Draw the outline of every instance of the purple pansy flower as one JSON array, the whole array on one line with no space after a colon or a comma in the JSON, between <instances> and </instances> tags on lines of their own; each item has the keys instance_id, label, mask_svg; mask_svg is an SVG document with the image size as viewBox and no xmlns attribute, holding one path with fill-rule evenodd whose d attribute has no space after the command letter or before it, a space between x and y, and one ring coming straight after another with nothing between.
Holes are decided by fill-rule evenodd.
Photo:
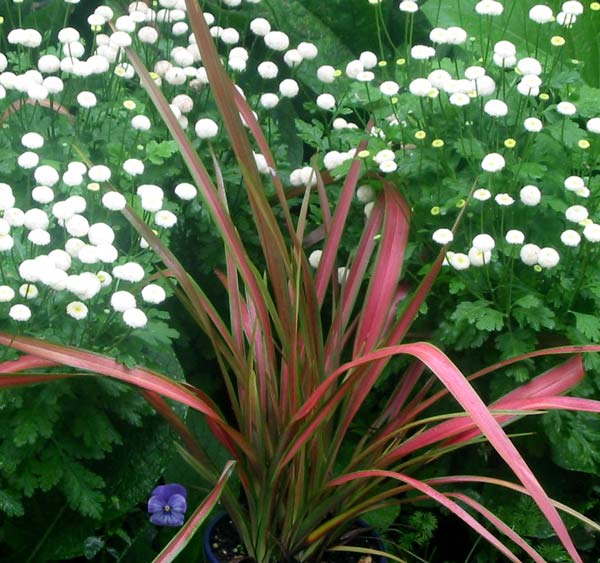
<instances>
[{"instance_id":1,"label":"purple pansy flower","mask_svg":"<svg viewBox=\"0 0 600 563\"><path fill-rule=\"evenodd\" d=\"M153 491L148 503L148 511L151 515L150 521L155 525L166 526L180 526L184 523L184 518L187 507L186 499L187 495L186 489L181 484L169 484L156 487Z\"/></svg>"}]
</instances>

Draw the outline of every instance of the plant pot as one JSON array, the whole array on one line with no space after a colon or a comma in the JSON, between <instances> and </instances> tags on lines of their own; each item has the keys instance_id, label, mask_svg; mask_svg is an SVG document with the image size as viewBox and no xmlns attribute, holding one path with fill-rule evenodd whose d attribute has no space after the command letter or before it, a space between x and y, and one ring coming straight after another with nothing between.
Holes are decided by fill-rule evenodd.
<instances>
[{"instance_id":1,"label":"plant pot","mask_svg":"<svg viewBox=\"0 0 600 563\"><path fill-rule=\"evenodd\" d=\"M243 559L243 554L237 533L231 521L226 513L222 513L215 516L210 522L204 533L203 541L205 560L209 563L226 563ZM378 556L370 556L366 554L338 552L331 552L326 563L384 563L388 563L387 558ZM363 528L367 531L360 536L369 548L381 551L385 550L382 539L364 520L356 519L354 531ZM348 545L357 545L351 539Z\"/></svg>"}]
</instances>

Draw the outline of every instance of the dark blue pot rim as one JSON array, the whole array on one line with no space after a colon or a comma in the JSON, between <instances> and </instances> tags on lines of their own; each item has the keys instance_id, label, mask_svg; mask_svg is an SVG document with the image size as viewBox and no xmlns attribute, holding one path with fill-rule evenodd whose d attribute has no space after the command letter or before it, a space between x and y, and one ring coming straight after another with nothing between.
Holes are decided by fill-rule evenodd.
<instances>
[{"instance_id":1,"label":"dark blue pot rim","mask_svg":"<svg viewBox=\"0 0 600 563\"><path fill-rule=\"evenodd\" d=\"M210 539L214 528L222 519L228 517L227 513L223 512L213 517L204 533L203 542L204 552L207 563L221 563L214 553ZM380 535L375 530L371 529L370 532L372 536L379 544L377 549L384 552L385 548ZM366 528L370 528L368 523L361 519L356 519L355 524L359 527ZM377 563L388 563L387 557L380 556L377 560L376 558Z\"/></svg>"}]
</instances>

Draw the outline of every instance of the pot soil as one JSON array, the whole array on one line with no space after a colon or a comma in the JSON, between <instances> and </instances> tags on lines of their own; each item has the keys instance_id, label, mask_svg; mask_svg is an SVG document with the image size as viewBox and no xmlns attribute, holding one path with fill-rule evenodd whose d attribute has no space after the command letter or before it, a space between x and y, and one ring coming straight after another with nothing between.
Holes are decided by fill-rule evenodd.
<instances>
[{"instance_id":1,"label":"pot soil","mask_svg":"<svg viewBox=\"0 0 600 563\"><path fill-rule=\"evenodd\" d=\"M246 563L250 561L247 557L244 547L241 543L239 536L230 518L224 512L213 519L206 530L204 536L204 548L206 561L210 563ZM347 534L344 544L346 545L383 551L384 546L380 537L363 520L357 520L356 527ZM326 557L319 563L388 563L386 558L357 553L344 552L327 552Z\"/></svg>"}]
</instances>

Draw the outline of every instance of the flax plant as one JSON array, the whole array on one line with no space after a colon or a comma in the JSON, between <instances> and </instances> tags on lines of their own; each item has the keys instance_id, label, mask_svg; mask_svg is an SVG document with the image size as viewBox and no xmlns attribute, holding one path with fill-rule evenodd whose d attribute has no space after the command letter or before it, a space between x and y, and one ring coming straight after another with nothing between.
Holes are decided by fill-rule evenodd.
<instances>
[{"instance_id":1,"label":"flax plant","mask_svg":"<svg viewBox=\"0 0 600 563\"><path fill-rule=\"evenodd\" d=\"M467 482L491 483L532 497L574 561L583 562L558 511L568 512L599 531L599 526L548 496L502 427L517 418L554 409L600 412L600 402L561 396L585 377L581 353L600 351L600 346L567 346L524 354L467 376L437 347L427 342L414 342L406 337L443 264L445 247L417 287L411 287L402 279L411 218L410 208L393 184L382 179L383 188L366 223L355 254L338 277L338 253L361 172L362 160L354 158L337 202L330 202L318 169L314 170L326 237L318 268L313 272L303 246L312 191L307 186L299 213L291 210L269 147L248 104L233 84L222 65L198 3L186 0L188 17L240 170L262 250L264 268L251 260L227 206L228 188L213 154L214 178L210 175L151 76L131 46L124 50L178 147L223 242L227 268L217 274L229 299L229 318L225 319L165 244L128 205L121 213L159 256L181 302L212 343L227 390L232 416L226 417L211 398L197 388L140 366L130 369L107 356L30 337L0 332L0 343L22 352L21 359L0 364L0 388L22 386L74 377L112 377L134 386L180 435L186 457L216 487L155 561L174 561L219 498L232 519L249 558L259 563L322 561L326 551L349 549L339 545L341 536L361 514L390 505L429 498L444 506L512 561L521 561L522 552L538 563L545 559L494 513L455 487ZM445 475L423 480L418 470L446 453L486 439L513 472L518 484L484 476ZM566 353L572 357L488 406L476 392L471 382L525 358ZM395 390L374 417L368 432L357 442L350 438L353 422L392 358L399 356L410 358L408 370L398 374ZM233 458L240 492L226 479L234 465L228 464L222 478L202 445L165 398L203 413L214 436ZM253 155L254 142L268 163L277 197L277 212L269 201ZM450 394L457 404L448 414L432 416L429 409ZM89 375L31 371L52 366L69 366ZM356 154L368 147L367 133ZM452 230L460 228L460 215ZM437 381L442 390L432 392Z\"/></svg>"}]
</instances>

